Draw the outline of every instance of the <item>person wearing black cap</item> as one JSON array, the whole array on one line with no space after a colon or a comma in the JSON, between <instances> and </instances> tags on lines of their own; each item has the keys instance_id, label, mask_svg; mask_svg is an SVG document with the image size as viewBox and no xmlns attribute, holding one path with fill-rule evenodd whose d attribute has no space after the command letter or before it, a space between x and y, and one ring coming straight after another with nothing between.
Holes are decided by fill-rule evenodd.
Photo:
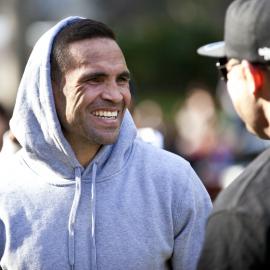
<instances>
[{"instance_id":1,"label":"person wearing black cap","mask_svg":"<svg viewBox=\"0 0 270 270\"><path fill-rule=\"evenodd\" d=\"M253 269L270 269L270 152L270 148L258 156L230 186L220 193L214 204L214 208L206 226L206 236L198 265L199 270L204 270L228 269L232 270ZM226 12L224 41L209 44L197 49L200 55L218 58L217 67L226 83L229 94L236 111L245 124L248 131L264 139L270 139L270 13L270 0L236 0L231 3Z\"/></svg>"}]
</instances>

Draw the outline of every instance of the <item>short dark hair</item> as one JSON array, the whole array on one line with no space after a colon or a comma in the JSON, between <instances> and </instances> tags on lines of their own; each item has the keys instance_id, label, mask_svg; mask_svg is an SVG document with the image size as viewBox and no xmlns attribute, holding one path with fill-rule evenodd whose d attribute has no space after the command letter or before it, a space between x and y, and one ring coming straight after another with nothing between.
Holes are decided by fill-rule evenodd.
<instances>
[{"instance_id":1,"label":"short dark hair","mask_svg":"<svg viewBox=\"0 0 270 270\"><path fill-rule=\"evenodd\" d=\"M79 19L72 22L62 29L57 35L54 41L52 46L52 50L50 59L51 63L51 79L58 84L61 80L63 75L73 64L72 59L69 53L68 45L74 42L86 39L99 38L108 38L116 41L115 33L106 25L104 23L89 19Z\"/></svg>"}]
</instances>

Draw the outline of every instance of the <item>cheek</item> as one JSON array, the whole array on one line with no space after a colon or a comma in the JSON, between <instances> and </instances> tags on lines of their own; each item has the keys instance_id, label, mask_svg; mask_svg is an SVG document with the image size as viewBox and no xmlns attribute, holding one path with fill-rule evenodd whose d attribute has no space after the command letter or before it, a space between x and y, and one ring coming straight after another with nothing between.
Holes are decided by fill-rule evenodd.
<instances>
[{"instance_id":1,"label":"cheek","mask_svg":"<svg viewBox=\"0 0 270 270\"><path fill-rule=\"evenodd\" d=\"M239 110L241 108L241 104L246 103L247 106L250 102L249 100L250 98L250 94L248 90L247 86L243 80L237 79L230 79L227 83L227 89L232 102L236 108L236 110Z\"/></svg>"},{"instance_id":2,"label":"cheek","mask_svg":"<svg viewBox=\"0 0 270 270\"><path fill-rule=\"evenodd\" d=\"M227 89L232 102L233 106L239 117L243 120L243 114L242 103L241 96L237 88L233 87L232 86L228 81L227 85Z\"/></svg>"},{"instance_id":3,"label":"cheek","mask_svg":"<svg viewBox=\"0 0 270 270\"><path fill-rule=\"evenodd\" d=\"M243 90L243 83L239 80L230 79L227 83L227 88L229 95L231 98L233 102L238 100L241 99L242 94Z\"/></svg>"},{"instance_id":4,"label":"cheek","mask_svg":"<svg viewBox=\"0 0 270 270\"><path fill-rule=\"evenodd\" d=\"M129 89L127 90L126 90L123 92L123 96L124 102L127 108L128 107L129 107L131 103L131 97L132 99L131 94L131 93Z\"/></svg>"},{"instance_id":5,"label":"cheek","mask_svg":"<svg viewBox=\"0 0 270 270\"><path fill-rule=\"evenodd\" d=\"M92 103L96 100L96 98L97 100L104 90L104 85L93 85L85 83L79 88L78 89L78 90L76 98L79 104L80 103L81 105L86 104L90 104Z\"/></svg>"},{"instance_id":6,"label":"cheek","mask_svg":"<svg viewBox=\"0 0 270 270\"><path fill-rule=\"evenodd\" d=\"M229 94L234 104L240 104L244 102L249 102L250 96L251 94L248 87L247 81L241 69L234 68L231 72L228 73L228 77L227 88Z\"/></svg>"},{"instance_id":7,"label":"cheek","mask_svg":"<svg viewBox=\"0 0 270 270\"><path fill-rule=\"evenodd\" d=\"M234 84L228 82L228 91L235 109L240 118L245 122L247 126L253 126L256 121L256 107L253 96L249 92L246 86L242 84L238 83Z\"/></svg>"},{"instance_id":8,"label":"cheek","mask_svg":"<svg viewBox=\"0 0 270 270\"><path fill-rule=\"evenodd\" d=\"M93 95L93 91L87 89L87 87L81 87L77 89L73 88L69 89L65 92L66 106L66 114L68 118L73 118L90 103L94 99Z\"/></svg>"}]
</instances>

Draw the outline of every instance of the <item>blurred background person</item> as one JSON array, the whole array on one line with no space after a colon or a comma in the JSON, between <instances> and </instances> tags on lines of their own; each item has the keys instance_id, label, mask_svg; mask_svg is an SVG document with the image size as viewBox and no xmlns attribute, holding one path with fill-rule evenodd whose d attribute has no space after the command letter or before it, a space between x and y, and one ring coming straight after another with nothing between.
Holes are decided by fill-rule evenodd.
<instances>
[{"instance_id":1,"label":"blurred background person","mask_svg":"<svg viewBox=\"0 0 270 270\"><path fill-rule=\"evenodd\" d=\"M4 133L8 130L9 126L8 124L9 122L9 114L6 108L1 104L0 105L0 151L1 151L3 144L3 139Z\"/></svg>"},{"instance_id":2,"label":"blurred background person","mask_svg":"<svg viewBox=\"0 0 270 270\"><path fill-rule=\"evenodd\" d=\"M17 152L21 147L19 143L9 128L3 135L3 142L2 147L0 153L0 159L3 160L4 160Z\"/></svg>"},{"instance_id":3,"label":"blurred background person","mask_svg":"<svg viewBox=\"0 0 270 270\"><path fill-rule=\"evenodd\" d=\"M143 140L156 146L160 148L164 148L164 140L165 126L163 117L163 112L161 107L158 103L153 100L149 99L142 101L136 105L133 110L133 115L134 121L138 130L137 132L139 137Z\"/></svg>"},{"instance_id":4,"label":"blurred background person","mask_svg":"<svg viewBox=\"0 0 270 270\"><path fill-rule=\"evenodd\" d=\"M204 183L213 201L221 188L220 175L223 170L232 163L232 147L226 136L224 136L224 129L223 124L218 112L217 106L213 97L210 93L210 91L202 87L196 87L189 90L186 98L176 112L174 118L176 129L175 146L179 154L182 155L188 159Z\"/></svg>"}]
</instances>

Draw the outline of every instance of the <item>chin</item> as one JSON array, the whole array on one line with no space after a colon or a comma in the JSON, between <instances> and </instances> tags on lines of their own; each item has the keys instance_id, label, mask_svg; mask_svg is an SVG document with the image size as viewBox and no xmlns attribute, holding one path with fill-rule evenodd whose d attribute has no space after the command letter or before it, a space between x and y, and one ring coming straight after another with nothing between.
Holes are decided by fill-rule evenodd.
<instances>
[{"instance_id":1,"label":"chin","mask_svg":"<svg viewBox=\"0 0 270 270\"><path fill-rule=\"evenodd\" d=\"M108 145L113 144L117 141L119 134L119 133L115 134L110 134L102 135L98 137L95 138L96 143L100 144L101 145Z\"/></svg>"},{"instance_id":2,"label":"chin","mask_svg":"<svg viewBox=\"0 0 270 270\"><path fill-rule=\"evenodd\" d=\"M255 135L260 138L262 139L269 140L270 138L270 130L266 129L268 130L266 130L259 128L253 128L250 126L246 126L247 130L254 135Z\"/></svg>"},{"instance_id":3,"label":"chin","mask_svg":"<svg viewBox=\"0 0 270 270\"><path fill-rule=\"evenodd\" d=\"M117 138L113 138L115 139L109 139L103 140L102 146L103 145L109 145L114 144L117 140Z\"/></svg>"},{"instance_id":4,"label":"chin","mask_svg":"<svg viewBox=\"0 0 270 270\"><path fill-rule=\"evenodd\" d=\"M263 132L257 135L262 139L269 140L270 138L270 132L269 130L267 134L267 132Z\"/></svg>"}]
</instances>

